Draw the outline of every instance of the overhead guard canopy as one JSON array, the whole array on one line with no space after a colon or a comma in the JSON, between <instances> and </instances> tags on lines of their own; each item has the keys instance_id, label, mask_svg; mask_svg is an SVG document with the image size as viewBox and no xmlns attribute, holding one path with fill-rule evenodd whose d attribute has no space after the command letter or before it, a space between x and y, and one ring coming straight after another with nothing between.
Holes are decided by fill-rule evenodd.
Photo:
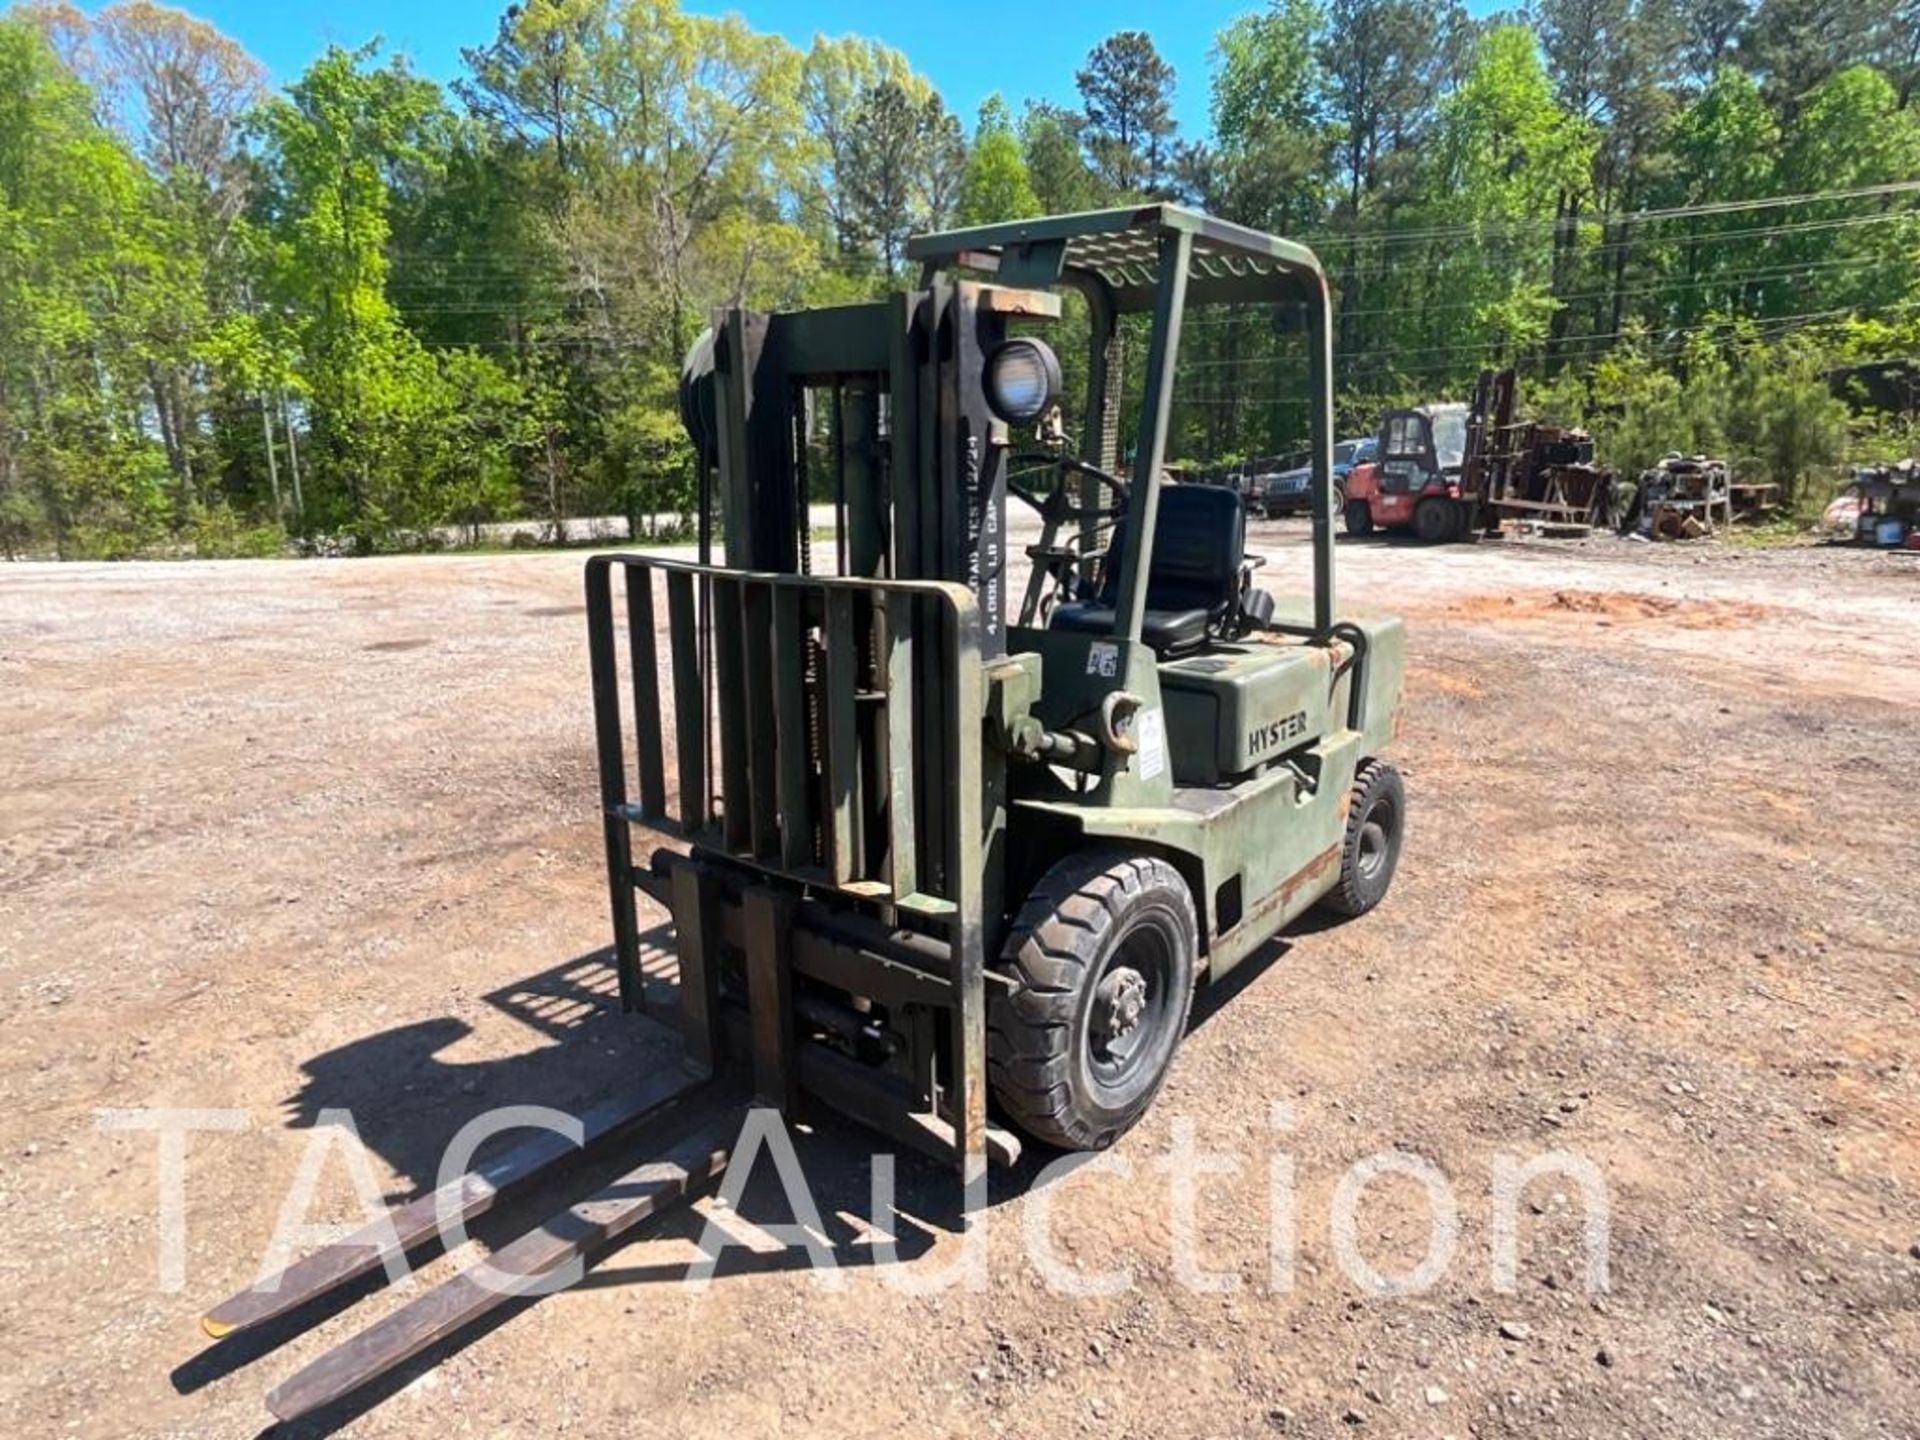
<instances>
[{"instance_id":1,"label":"overhead guard canopy","mask_svg":"<svg viewBox=\"0 0 1920 1440\"><path fill-rule=\"evenodd\" d=\"M1002 283L1033 288L1050 287L1073 275L1096 278L1109 289L1116 312L1144 311L1153 308L1163 235L1182 231L1191 236L1188 294L1191 303L1317 301L1325 297L1325 275L1311 249L1177 205L1159 204L968 228L912 237L906 254L932 268L969 268L992 272Z\"/></svg>"}]
</instances>

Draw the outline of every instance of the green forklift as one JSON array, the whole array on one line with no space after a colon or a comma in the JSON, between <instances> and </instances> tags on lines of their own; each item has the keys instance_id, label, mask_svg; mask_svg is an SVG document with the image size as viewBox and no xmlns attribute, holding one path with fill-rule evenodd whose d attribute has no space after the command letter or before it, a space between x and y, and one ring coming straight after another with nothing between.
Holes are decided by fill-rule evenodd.
<instances>
[{"instance_id":1,"label":"green forklift","mask_svg":"<svg viewBox=\"0 0 1920 1440\"><path fill-rule=\"evenodd\" d=\"M610 1182L312 1360L266 1397L279 1419L343 1412L516 1297L567 1283L571 1266L723 1174L751 1102L791 1111L814 1101L962 1168L970 1226L992 1163L1013 1164L1025 1138L1070 1151L1109 1146L1141 1117L1166 1079L1198 984L1217 983L1312 905L1355 916L1378 904L1393 877L1406 815L1402 781L1381 754L1395 735L1405 667L1399 620L1343 618L1335 606L1329 312L1325 275L1305 248L1174 206L1156 205L933 234L910 242L918 284L883 301L795 313L722 312L687 357L680 401L719 536L702 529L697 561L621 552L587 562L587 621L613 944L623 1005L677 1026L683 1063L612 1083L572 1129L544 1131L212 1307L201 1320L208 1337L252 1355L418 1247L458 1244L461 1223L607 1156L651 1151ZM1164 463L1184 317L1211 305L1241 320L1263 308L1306 355L1313 458L1312 569L1285 610L1254 581L1237 490L1170 481ZM1068 446L1056 406L1066 370L1047 333L1084 337L1078 445ZM669 984L638 923L642 892L670 913L678 976ZM1009 500L1033 511L1020 601L1011 600ZM671 1107L685 1123L670 1142L645 1139ZM1121 417L1138 417L1130 467L1119 464ZM1145 369L1131 389L1121 360L1143 338ZM833 555L815 554L815 529L832 531Z\"/></svg>"},{"instance_id":2,"label":"green forklift","mask_svg":"<svg viewBox=\"0 0 1920 1440\"><path fill-rule=\"evenodd\" d=\"M690 355L681 387L686 423L718 501L724 565L611 554L589 562L588 596L608 874L618 963L630 1006L644 1004L634 893L645 891L672 913L680 971L678 1012L695 1065L748 1062L756 1094L777 1105L809 1092L887 1132L971 1163L1016 1155L1021 1136L1073 1151L1107 1147L1141 1117L1166 1078L1198 983L1216 983L1311 905L1355 916L1377 903L1392 880L1405 821L1403 784L1382 753L1394 736L1405 668L1399 620L1343 618L1335 604L1328 287L1306 248L1169 204L933 233L909 242L919 281L886 301L796 313L724 312ZM1164 465L1184 319L1200 307L1264 308L1306 352L1314 478L1310 600L1280 614L1245 551L1245 500L1232 488L1171 482ZM1047 339L1073 294L1086 347L1078 445L1067 444L1057 409L1065 366ZM1009 501L1038 516L1020 603L1010 595ZM813 555L814 506L832 497L833 564ZM1145 335L1145 368L1129 406L1120 357ZM1121 414L1138 415L1127 474L1118 463ZM677 837L634 865L636 830ZM621 698L631 692L633 745L624 743ZM624 571L624 639L612 582Z\"/></svg>"}]
</instances>

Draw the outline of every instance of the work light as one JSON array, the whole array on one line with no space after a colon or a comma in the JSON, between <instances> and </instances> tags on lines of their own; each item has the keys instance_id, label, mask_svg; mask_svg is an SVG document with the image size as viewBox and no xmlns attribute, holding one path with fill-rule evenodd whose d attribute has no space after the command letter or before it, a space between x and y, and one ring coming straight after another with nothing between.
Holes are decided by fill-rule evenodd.
<instances>
[{"instance_id":1,"label":"work light","mask_svg":"<svg viewBox=\"0 0 1920 1440\"><path fill-rule=\"evenodd\" d=\"M1062 383L1059 360L1047 345L1036 339L1022 337L1007 340L995 349L987 359L985 374L987 400L994 413L1009 424L1022 425L1037 421L1053 403Z\"/></svg>"}]
</instances>

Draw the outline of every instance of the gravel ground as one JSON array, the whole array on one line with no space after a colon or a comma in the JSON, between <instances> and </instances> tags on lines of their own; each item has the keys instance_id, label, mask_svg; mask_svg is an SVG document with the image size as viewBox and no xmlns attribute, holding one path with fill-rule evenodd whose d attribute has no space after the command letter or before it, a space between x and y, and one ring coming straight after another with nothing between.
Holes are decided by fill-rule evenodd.
<instances>
[{"instance_id":1,"label":"gravel ground","mask_svg":"<svg viewBox=\"0 0 1920 1440\"><path fill-rule=\"evenodd\" d=\"M734 1251L703 1295L679 1286L705 1206L606 1256L585 1282L403 1372L368 1404L292 1433L729 1435L1911 1435L1920 1406L1920 1108L1914 1054L1920 987L1920 837L1910 802L1920 698L1920 558L1814 548L1762 552L1598 542L1341 546L1345 599L1409 616L1411 675L1402 748L1412 821L1398 882L1380 910L1348 926L1304 925L1243 969L1190 1035L1160 1105L1113 1153L1133 1175L1089 1173L1023 1194L1030 1170L1001 1184L989 1217L988 1290L902 1293L962 1249L940 1218L938 1173L904 1160L898 1266L879 1264L870 1227L868 1136L827 1119L797 1137L846 1280L828 1291L787 1253ZM376 1187L396 1200L431 1187L442 1144L467 1117L510 1100L575 1107L618 1074L672 1063L669 1037L610 1008L577 554L361 561L0 568L0 1205L11 1223L0 1256L0 1434L235 1436L263 1429L262 1391L401 1300L377 1293L274 1349L205 1346L197 1313L254 1276L318 1116L351 1109ZM1444 1171L1460 1219L1456 1257L1422 1295L1379 1297L1336 1262L1330 1208L1354 1161L1398 1148ZM227 1108L247 1127L191 1141L184 1289L159 1283L154 1137L99 1129L99 1110L135 1106ZM1525 1191L1514 1286L1493 1273L1496 1166L1561 1150L1598 1166L1611 1208L1608 1288L1588 1285L1580 1188L1548 1178ZM1182 1283L1162 1158L1188 1123L1202 1148L1244 1156L1241 1171L1207 1178L1196 1203L1202 1262L1232 1290ZM1405 1273L1428 1248L1426 1193L1391 1174L1367 1188L1354 1238L1376 1270ZM1132 1273L1119 1293L1074 1297L1045 1282L1026 1232L1045 1221L1060 1264ZM1274 1156L1290 1162L1298 1254L1290 1285L1269 1271ZM1256 524L1276 590L1304 571L1303 524ZM344 1147L311 1194L315 1223L359 1214ZM553 1207L537 1196L482 1237L509 1235ZM778 1200L750 1194L747 1214L784 1221Z\"/></svg>"}]
</instances>

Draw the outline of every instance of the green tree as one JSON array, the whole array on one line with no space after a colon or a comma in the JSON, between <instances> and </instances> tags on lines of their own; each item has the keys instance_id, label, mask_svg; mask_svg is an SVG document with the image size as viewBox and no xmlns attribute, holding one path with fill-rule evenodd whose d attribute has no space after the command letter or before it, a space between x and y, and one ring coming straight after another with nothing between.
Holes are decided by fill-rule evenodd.
<instances>
[{"instance_id":1,"label":"green tree","mask_svg":"<svg viewBox=\"0 0 1920 1440\"><path fill-rule=\"evenodd\" d=\"M907 86L888 79L868 89L854 116L841 171L853 234L875 256L884 275L895 275L903 259L906 238L917 230L942 228L951 218L966 168L965 142L957 122L935 93L916 96Z\"/></svg>"},{"instance_id":2,"label":"green tree","mask_svg":"<svg viewBox=\"0 0 1920 1440\"><path fill-rule=\"evenodd\" d=\"M888 80L923 98L926 88L913 74L903 54L882 44L852 35L835 39L817 35L802 65L802 95L807 128L818 149L817 175L810 201L825 215L837 254L844 259L855 256L859 249L849 190L842 177L854 139L854 125L863 98L874 85Z\"/></svg>"},{"instance_id":3,"label":"green tree","mask_svg":"<svg viewBox=\"0 0 1920 1440\"><path fill-rule=\"evenodd\" d=\"M1721 68L1735 59L1740 36L1752 18L1753 0L1676 0L1673 15L1680 42L1676 57L1686 78L1697 88L1707 84Z\"/></svg>"},{"instance_id":4,"label":"green tree","mask_svg":"<svg viewBox=\"0 0 1920 1440\"><path fill-rule=\"evenodd\" d=\"M908 234L915 228L918 211L914 172L921 143L921 107L900 83L886 80L870 88L863 96L852 123L850 143L839 174L845 188L851 234L856 243L876 250L883 273L890 278L897 270Z\"/></svg>"},{"instance_id":5,"label":"green tree","mask_svg":"<svg viewBox=\"0 0 1920 1440\"><path fill-rule=\"evenodd\" d=\"M1639 208L1657 165L1654 155L1662 128L1671 115L1679 71L1680 29L1669 0L1541 0L1534 18L1558 100L1572 114L1592 126L1597 136L1589 185L1563 192L1555 232L1552 287L1558 304L1551 323L1557 358L1566 358L1568 333L1613 334L1621 327L1633 245L1628 221L1611 215ZM1596 235L1582 223L1586 190L1599 210L1612 213ZM1589 237L1599 242L1589 263Z\"/></svg>"},{"instance_id":6,"label":"green tree","mask_svg":"<svg viewBox=\"0 0 1920 1440\"><path fill-rule=\"evenodd\" d=\"M1429 246L1420 294L1422 305L1443 306L1447 322L1428 332L1431 343L1453 346L1464 358L1492 360L1531 351L1545 339L1554 309L1552 231L1542 225L1565 215L1570 197L1586 194L1594 145L1593 127L1570 113L1557 101L1529 29L1506 25L1488 32L1476 46L1470 70L1456 91L1443 100L1422 182L1427 199L1421 218L1474 232L1470 244L1439 237Z\"/></svg>"},{"instance_id":7,"label":"green tree","mask_svg":"<svg viewBox=\"0 0 1920 1440\"><path fill-rule=\"evenodd\" d=\"M1066 214L1099 208L1111 199L1085 159L1082 136L1086 123L1079 113L1048 103L1028 100L1019 123L1019 139L1027 173L1043 213Z\"/></svg>"},{"instance_id":8,"label":"green tree","mask_svg":"<svg viewBox=\"0 0 1920 1440\"><path fill-rule=\"evenodd\" d=\"M1896 0L1884 7L1876 38L1873 62L1895 86L1901 109L1910 108L1920 96L1920 0Z\"/></svg>"},{"instance_id":9,"label":"green tree","mask_svg":"<svg viewBox=\"0 0 1920 1440\"><path fill-rule=\"evenodd\" d=\"M560 527L571 506L626 506L645 490L678 485L676 476L634 472L644 450L620 442L642 426L671 422L674 391L657 383L658 369L672 371L713 305L757 298L789 306L822 277L820 188L831 179L830 158L806 123L822 74L781 38L754 32L737 18L690 15L666 0L550 0L506 15L494 46L468 59L474 74L460 87L491 138L475 149L470 197L500 215L487 190L522 203L490 261L471 251L487 232L476 226L446 273L493 287L493 308L510 312L508 326L489 343L513 351L515 372L540 395L541 443L524 451L526 493ZM458 240L457 220L441 216L449 243Z\"/></svg>"},{"instance_id":10,"label":"green tree","mask_svg":"<svg viewBox=\"0 0 1920 1440\"><path fill-rule=\"evenodd\" d=\"M325 518L353 531L367 547L386 526L430 523L418 461L422 434L439 404L433 362L403 325L387 294L389 221L395 177L433 162L444 149L435 133L452 124L434 85L413 76L399 60L376 68L372 46L351 52L332 46L281 96L261 107L256 123L265 169L264 218L277 243L275 273L269 277L272 298L293 316L312 443L312 464Z\"/></svg>"},{"instance_id":11,"label":"green tree","mask_svg":"<svg viewBox=\"0 0 1920 1440\"><path fill-rule=\"evenodd\" d=\"M616 21L610 0L527 0L505 8L492 44L461 51L469 74L453 82L454 91L477 119L545 157L560 177L571 176L588 161L590 110L595 83L595 57ZM565 187L556 187L553 197L557 200Z\"/></svg>"},{"instance_id":12,"label":"green tree","mask_svg":"<svg viewBox=\"0 0 1920 1440\"><path fill-rule=\"evenodd\" d=\"M1815 489L1817 481L1833 475L1846 455L1848 416L1846 404L1834 396L1826 374L1826 362L1818 347L1798 339L1746 350L1728 425L1730 446L1736 466L1750 478L1778 485L1781 499L1791 506Z\"/></svg>"},{"instance_id":13,"label":"green tree","mask_svg":"<svg viewBox=\"0 0 1920 1440\"><path fill-rule=\"evenodd\" d=\"M1025 160L1004 101L997 94L989 97L981 106L967 166L961 183L954 216L960 225L976 225L1029 217L1042 213L1041 204L1030 181Z\"/></svg>"},{"instance_id":14,"label":"green tree","mask_svg":"<svg viewBox=\"0 0 1920 1440\"><path fill-rule=\"evenodd\" d=\"M1802 103L1827 75L1870 58L1875 47L1878 17L1884 8L1880 0L1762 0L1739 36L1739 50L1745 66L1761 80L1769 99L1785 121L1793 121Z\"/></svg>"},{"instance_id":15,"label":"green tree","mask_svg":"<svg viewBox=\"0 0 1920 1440\"><path fill-rule=\"evenodd\" d=\"M167 293L176 282L167 233L152 222L152 181L125 146L97 122L93 96L69 73L35 24L0 17L0 511L15 549L30 517L60 554L127 554L162 537L173 507L166 458L150 439L140 318L168 310Z\"/></svg>"},{"instance_id":16,"label":"green tree","mask_svg":"<svg viewBox=\"0 0 1920 1440\"><path fill-rule=\"evenodd\" d=\"M1733 67L1722 67L1696 101L1676 117L1667 144L1672 173L1658 198L1672 207L1699 207L1755 199L1775 192L1779 130L1752 77ZM1735 211L1657 222L1651 236L1665 284L1655 284L1640 307L1655 324L1693 326L1708 314L1738 314L1754 302L1756 277L1768 272L1766 240L1748 215Z\"/></svg>"},{"instance_id":17,"label":"green tree","mask_svg":"<svg viewBox=\"0 0 1920 1440\"><path fill-rule=\"evenodd\" d=\"M206 413L223 405L250 409L265 397L237 393L206 365L201 341L223 318L246 306L246 280L233 263L233 229L248 201L249 171L241 149L243 119L260 98L266 70L235 42L204 21L146 0L119 0L94 18L91 38L107 113L156 177L151 222L166 231L169 279L162 306L141 319L140 330L156 421L186 510L206 499L202 482L219 466ZM246 470L253 473L259 461L249 455Z\"/></svg>"},{"instance_id":18,"label":"green tree","mask_svg":"<svg viewBox=\"0 0 1920 1440\"><path fill-rule=\"evenodd\" d=\"M1795 211L1801 230L1781 237L1774 257L1778 270L1796 267L1779 289L1778 302L1799 312L1849 309L1866 313L1920 296L1920 211L1910 202L1896 201L1863 210L1858 202L1816 201ZM1920 114L1901 107L1893 85L1877 71L1861 64L1834 73L1808 94L1779 158L1779 183L1792 193L1861 189L1920 178ZM1833 222L1831 230L1814 229L1823 222ZM1850 218L1870 223L1841 224Z\"/></svg>"},{"instance_id":19,"label":"green tree","mask_svg":"<svg viewBox=\"0 0 1920 1440\"><path fill-rule=\"evenodd\" d=\"M1325 77L1329 115L1338 135L1338 168L1346 195L1346 216L1357 224L1366 212L1368 201L1386 184L1397 157L1414 149L1435 120L1435 103L1464 64L1473 30L1462 9L1452 3L1434 8L1412 0L1330 0L1326 29L1318 42L1318 60Z\"/></svg>"},{"instance_id":20,"label":"green tree","mask_svg":"<svg viewBox=\"0 0 1920 1440\"><path fill-rule=\"evenodd\" d=\"M1173 156L1173 137L1177 127L1171 111L1176 75L1143 30L1118 31L1097 45L1075 77L1087 119L1083 137L1095 168L1110 191L1125 195L1145 195L1156 191L1165 181Z\"/></svg>"},{"instance_id":21,"label":"green tree","mask_svg":"<svg viewBox=\"0 0 1920 1440\"><path fill-rule=\"evenodd\" d=\"M1266 10L1240 16L1216 37L1211 109L1215 135L1222 146L1246 145L1267 130L1311 131L1322 123L1324 79L1316 43L1325 19L1315 0L1273 0Z\"/></svg>"},{"instance_id":22,"label":"green tree","mask_svg":"<svg viewBox=\"0 0 1920 1440\"><path fill-rule=\"evenodd\" d=\"M1240 222L1285 233L1312 230L1325 212L1331 139L1324 112L1326 84L1316 43L1324 17L1313 0L1275 0L1266 11L1238 17L1215 41L1212 104L1216 157L1211 183L1195 187L1216 209Z\"/></svg>"},{"instance_id":23,"label":"green tree","mask_svg":"<svg viewBox=\"0 0 1920 1440\"><path fill-rule=\"evenodd\" d=\"M1332 252L1338 263L1339 327L1338 363L1349 376L1372 371L1372 383L1380 383L1397 347L1406 343L1404 315L1393 292L1407 257L1403 248L1388 239L1362 240L1396 224L1401 213L1417 205L1421 146L1436 120L1438 98L1462 67L1472 26L1457 3L1435 8L1408 0L1331 0L1315 51L1323 81L1329 138L1333 146L1333 183L1341 197L1331 217L1350 237Z\"/></svg>"}]
</instances>

